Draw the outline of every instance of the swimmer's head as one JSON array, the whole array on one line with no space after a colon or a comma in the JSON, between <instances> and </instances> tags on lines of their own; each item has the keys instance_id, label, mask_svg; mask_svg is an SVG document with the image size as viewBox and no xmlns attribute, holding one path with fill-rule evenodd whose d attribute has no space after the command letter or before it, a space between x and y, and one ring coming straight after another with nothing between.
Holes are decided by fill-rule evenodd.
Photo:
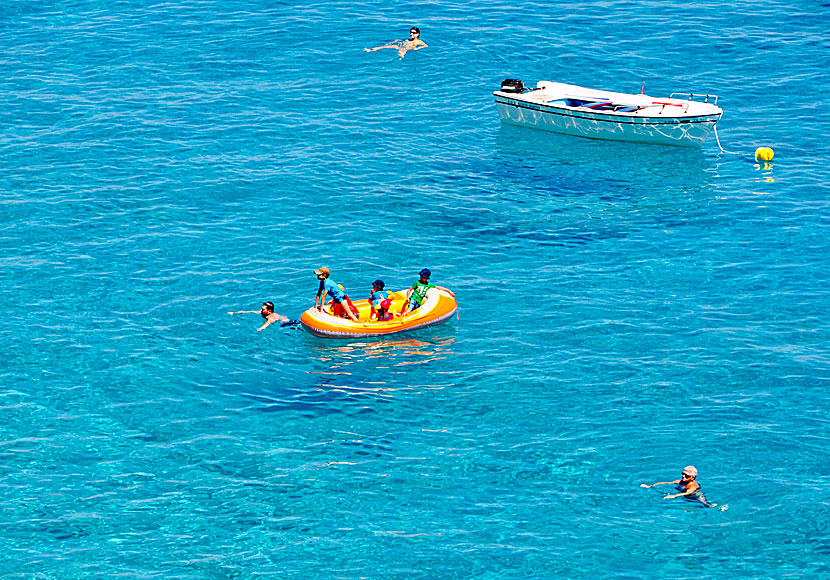
<instances>
[{"instance_id":1,"label":"swimmer's head","mask_svg":"<svg viewBox=\"0 0 830 580\"><path fill-rule=\"evenodd\" d=\"M382 280L378 279L379 280L376 280L372 283L373 287L379 290L383 290L385 286L385 284Z\"/></svg>"},{"instance_id":2,"label":"swimmer's head","mask_svg":"<svg viewBox=\"0 0 830 580\"><path fill-rule=\"evenodd\" d=\"M692 479L696 478L697 474L698 474L697 469L693 466L686 466L683 471L682 474L684 477L688 477Z\"/></svg>"},{"instance_id":3,"label":"swimmer's head","mask_svg":"<svg viewBox=\"0 0 830 580\"><path fill-rule=\"evenodd\" d=\"M265 318L274 313L274 306L273 302L267 301L262 304L260 314Z\"/></svg>"},{"instance_id":4,"label":"swimmer's head","mask_svg":"<svg viewBox=\"0 0 830 580\"><path fill-rule=\"evenodd\" d=\"M410 30L410 34L411 36L420 35L420 29L417 27L412 27Z\"/></svg>"},{"instance_id":5,"label":"swimmer's head","mask_svg":"<svg viewBox=\"0 0 830 580\"><path fill-rule=\"evenodd\" d=\"M328 278L330 274L330 270L326 267L322 267L314 271L318 278L322 277L323 279Z\"/></svg>"}]
</instances>

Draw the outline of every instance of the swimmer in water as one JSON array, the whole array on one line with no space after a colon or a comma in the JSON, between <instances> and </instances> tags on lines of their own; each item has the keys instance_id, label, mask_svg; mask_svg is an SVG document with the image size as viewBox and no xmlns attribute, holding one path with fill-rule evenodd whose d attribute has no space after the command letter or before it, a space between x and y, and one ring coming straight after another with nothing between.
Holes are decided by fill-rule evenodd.
<instances>
[{"instance_id":1,"label":"swimmer in water","mask_svg":"<svg viewBox=\"0 0 830 580\"><path fill-rule=\"evenodd\" d=\"M672 481L658 482L651 484L641 484L640 487L649 488L659 485L666 484L674 484L678 493L664 496L664 499L670 499L680 497L690 500L699 502L706 507L717 507L717 504L708 502L700 489L700 484L695 481L697 476L697 469L693 466L686 466L683 471L680 479ZM726 510L728 506L719 507L721 511Z\"/></svg>"},{"instance_id":2,"label":"swimmer in water","mask_svg":"<svg viewBox=\"0 0 830 580\"><path fill-rule=\"evenodd\" d=\"M264 324L256 330L260 331L263 330L274 322L281 322L286 323L290 322L289 318L280 314L274 313L274 304L269 301L262 303L261 311L245 311L227 312L231 315L242 313L259 313L265 320Z\"/></svg>"},{"instance_id":3,"label":"swimmer in water","mask_svg":"<svg viewBox=\"0 0 830 580\"><path fill-rule=\"evenodd\" d=\"M402 59L408 50L419 50L428 46L424 41L420 39L420 31L418 27L412 27L410 31L410 38L406 40L395 40L388 44L372 48L363 48L367 52L372 52L383 49L397 49L399 58Z\"/></svg>"}]
</instances>

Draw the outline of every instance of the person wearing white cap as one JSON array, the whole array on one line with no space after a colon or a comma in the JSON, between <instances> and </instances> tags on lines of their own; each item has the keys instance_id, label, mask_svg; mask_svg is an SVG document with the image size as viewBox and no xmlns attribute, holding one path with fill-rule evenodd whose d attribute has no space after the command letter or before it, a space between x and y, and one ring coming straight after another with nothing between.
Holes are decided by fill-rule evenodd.
<instances>
[{"instance_id":1,"label":"person wearing white cap","mask_svg":"<svg viewBox=\"0 0 830 580\"><path fill-rule=\"evenodd\" d=\"M644 488L650 488L658 485L669 484L674 484L678 493L664 496L664 499L668 499L680 497L702 503L706 507L716 507L718 504L709 503L700 490L700 484L696 482L697 470L694 466L686 466L683 471L680 479L672 481L657 482L653 484L641 484L640 486ZM722 511L727 506L723 506Z\"/></svg>"}]
</instances>

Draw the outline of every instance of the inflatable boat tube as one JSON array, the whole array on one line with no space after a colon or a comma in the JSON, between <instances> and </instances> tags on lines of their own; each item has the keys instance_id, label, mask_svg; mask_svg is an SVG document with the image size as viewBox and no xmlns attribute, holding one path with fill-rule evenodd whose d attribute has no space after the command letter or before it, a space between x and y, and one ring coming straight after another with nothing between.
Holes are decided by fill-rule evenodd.
<instances>
[{"instance_id":1,"label":"inflatable boat tube","mask_svg":"<svg viewBox=\"0 0 830 580\"><path fill-rule=\"evenodd\" d=\"M452 317L457 311L457 304L455 298L449 294L436 288L432 288L427 293L420 307L403 315L399 314L406 301L406 292L395 292L392 297L392 304L388 312L396 314L394 319L387 321L370 320L371 306L369 300L357 300L352 302L359 312L359 322L354 322L347 318L336 317L332 315L331 304L321 311L313 307L303 313L300 319L303 328L315 336L326 338L355 338L386 335L414 330L441 323Z\"/></svg>"}]
</instances>

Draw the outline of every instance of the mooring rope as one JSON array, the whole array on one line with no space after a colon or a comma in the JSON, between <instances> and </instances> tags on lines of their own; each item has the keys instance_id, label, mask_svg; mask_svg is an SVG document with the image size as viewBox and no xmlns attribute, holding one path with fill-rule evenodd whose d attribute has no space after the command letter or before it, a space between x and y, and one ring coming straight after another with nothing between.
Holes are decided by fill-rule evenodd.
<instances>
[{"instance_id":1,"label":"mooring rope","mask_svg":"<svg viewBox=\"0 0 830 580\"><path fill-rule=\"evenodd\" d=\"M718 146L720 150L722 153L733 154L739 154L741 153L732 152L725 150L722 146L720 142L717 130L717 126L715 124L714 128L714 132Z\"/></svg>"}]
</instances>

